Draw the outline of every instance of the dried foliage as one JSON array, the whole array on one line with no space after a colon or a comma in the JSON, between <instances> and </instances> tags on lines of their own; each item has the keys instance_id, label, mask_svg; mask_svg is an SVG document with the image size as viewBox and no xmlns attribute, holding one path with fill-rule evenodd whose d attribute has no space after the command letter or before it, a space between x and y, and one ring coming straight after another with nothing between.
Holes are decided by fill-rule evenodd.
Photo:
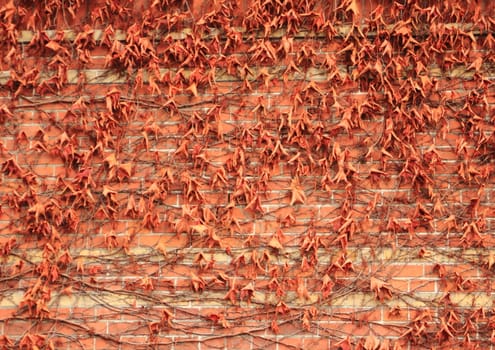
<instances>
[{"instance_id":1,"label":"dried foliage","mask_svg":"<svg viewBox=\"0 0 495 350\"><path fill-rule=\"evenodd\" d=\"M495 312L487 296L492 291L495 256L493 230L494 110L495 19L492 5L469 0L431 2L407 0L365 6L358 0L211 1L163 0L146 1L14 0L0 2L0 158L1 182L0 225L1 347L8 349L103 348L181 348L201 342L201 348L304 348L367 349L445 348L486 349L495 341Z\"/></svg>"}]
</instances>

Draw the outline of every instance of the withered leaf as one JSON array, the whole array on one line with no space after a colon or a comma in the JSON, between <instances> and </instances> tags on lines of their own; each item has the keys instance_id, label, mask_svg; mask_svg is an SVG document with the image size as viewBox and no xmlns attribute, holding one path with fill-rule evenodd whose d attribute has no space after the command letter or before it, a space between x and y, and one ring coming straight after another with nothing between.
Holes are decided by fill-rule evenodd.
<instances>
[{"instance_id":1,"label":"withered leaf","mask_svg":"<svg viewBox=\"0 0 495 350\"><path fill-rule=\"evenodd\" d=\"M306 201L306 195L300 183L298 176L297 176L292 179L290 188L291 192L291 197L290 204L291 206L297 203L304 204Z\"/></svg>"}]
</instances>

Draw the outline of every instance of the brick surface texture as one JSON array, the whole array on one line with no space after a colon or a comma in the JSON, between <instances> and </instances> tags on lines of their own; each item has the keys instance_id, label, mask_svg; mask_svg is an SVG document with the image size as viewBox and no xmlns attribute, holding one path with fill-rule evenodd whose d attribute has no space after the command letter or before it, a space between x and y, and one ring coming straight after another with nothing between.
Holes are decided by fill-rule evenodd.
<instances>
[{"instance_id":1,"label":"brick surface texture","mask_svg":"<svg viewBox=\"0 0 495 350\"><path fill-rule=\"evenodd\" d=\"M6 349L267 349L362 349L366 350L431 349L494 349L495 339L495 311L493 304L495 257L495 185L494 181L495 139L495 19L492 1L250 0L10 0L0 0L0 348Z\"/></svg>"}]
</instances>

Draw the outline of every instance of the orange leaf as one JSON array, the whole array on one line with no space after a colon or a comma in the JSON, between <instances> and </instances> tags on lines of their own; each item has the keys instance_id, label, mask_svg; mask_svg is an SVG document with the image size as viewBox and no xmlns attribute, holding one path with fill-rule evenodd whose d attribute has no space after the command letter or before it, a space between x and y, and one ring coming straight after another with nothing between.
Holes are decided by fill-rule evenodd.
<instances>
[{"instance_id":1,"label":"orange leaf","mask_svg":"<svg viewBox=\"0 0 495 350\"><path fill-rule=\"evenodd\" d=\"M268 246L277 250L282 250L283 248L282 244L280 242L276 236L272 236L268 244Z\"/></svg>"},{"instance_id":2,"label":"orange leaf","mask_svg":"<svg viewBox=\"0 0 495 350\"><path fill-rule=\"evenodd\" d=\"M278 334L280 331L279 327L276 321L277 320L272 320L271 325L270 327L273 332L273 333Z\"/></svg>"},{"instance_id":3,"label":"orange leaf","mask_svg":"<svg viewBox=\"0 0 495 350\"><path fill-rule=\"evenodd\" d=\"M124 163L126 164L122 164L119 166L119 170L121 170L125 175L125 176L129 177L131 176L132 168L132 164L130 163Z\"/></svg>"},{"instance_id":4,"label":"orange leaf","mask_svg":"<svg viewBox=\"0 0 495 350\"><path fill-rule=\"evenodd\" d=\"M114 167L118 165L118 160L117 162L116 155L113 153L112 153L104 159L104 162L107 163L108 167L110 168Z\"/></svg>"},{"instance_id":5,"label":"orange leaf","mask_svg":"<svg viewBox=\"0 0 495 350\"><path fill-rule=\"evenodd\" d=\"M491 251L488 257L487 265L489 270L491 270L492 266L495 265L495 254L492 252Z\"/></svg>"},{"instance_id":6,"label":"orange leaf","mask_svg":"<svg viewBox=\"0 0 495 350\"><path fill-rule=\"evenodd\" d=\"M365 342L364 347L365 350L377 350L380 345L380 341L372 334L371 334L366 338Z\"/></svg>"},{"instance_id":7,"label":"orange leaf","mask_svg":"<svg viewBox=\"0 0 495 350\"><path fill-rule=\"evenodd\" d=\"M305 311L302 318L303 329L309 332L311 329L311 325L308 313L308 311Z\"/></svg>"},{"instance_id":8,"label":"orange leaf","mask_svg":"<svg viewBox=\"0 0 495 350\"><path fill-rule=\"evenodd\" d=\"M352 350L352 346L351 343L350 338L348 335L346 338L334 344L333 347L334 347L340 350Z\"/></svg>"},{"instance_id":9,"label":"orange leaf","mask_svg":"<svg viewBox=\"0 0 495 350\"><path fill-rule=\"evenodd\" d=\"M357 0L351 0L345 11L347 12L350 11L352 12L353 16L359 16L360 12L359 8L357 4Z\"/></svg>"},{"instance_id":10,"label":"orange leaf","mask_svg":"<svg viewBox=\"0 0 495 350\"><path fill-rule=\"evenodd\" d=\"M202 278L198 276L193 272L191 272L191 283L192 289L196 292L202 292L204 289L206 285L206 283L203 278Z\"/></svg>"},{"instance_id":11,"label":"orange leaf","mask_svg":"<svg viewBox=\"0 0 495 350\"><path fill-rule=\"evenodd\" d=\"M109 186L105 185L104 184L102 193L105 197L115 195L117 194L117 191Z\"/></svg>"},{"instance_id":12,"label":"orange leaf","mask_svg":"<svg viewBox=\"0 0 495 350\"><path fill-rule=\"evenodd\" d=\"M371 277L370 282L370 286L371 290L375 292L375 295L378 300L382 301L385 299L391 299L392 295L392 293L389 284L381 280L374 277Z\"/></svg>"},{"instance_id":13,"label":"orange leaf","mask_svg":"<svg viewBox=\"0 0 495 350\"><path fill-rule=\"evenodd\" d=\"M328 297L328 296L332 291L334 284L328 274L323 275L321 291L324 298Z\"/></svg>"},{"instance_id":14,"label":"orange leaf","mask_svg":"<svg viewBox=\"0 0 495 350\"><path fill-rule=\"evenodd\" d=\"M73 292L72 287L70 284L69 286L68 286L61 291L61 295L64 295L71 296Z\"/></svg>"},{"instance_id":15,"label":"orange leaf","mask_svg":"<svg viewBox=\"0 0 495 350\"><path fill-rule=\"evenodd\" d=\"M297 176L292 180L290 188L291 192L292 190L290 204L291 206L297 203L299 203L304 204L306 200L306 196L304 191L301 186L299 180Z\"/></svg>"},{"instance_id":16,"label":"orange leaf","mask_svg":"<svg viewBox=\"0 0 495 350\"><path fill-rule=\"evenodd\" d=\"M77 261L76 266L76 271L80 273L84 274L85 271L84 266L84 260L83 258L79 258Z\"/></svg>"},{"instance_id":17,"label":"orange leaf","mask_svg":"<svg viewBox=\"0 0 495 350\"><path fill-rule=\"evenodd\" d=\"M247 302L250 303L252 296L253 298L254 292L254 283L252 282L250 282L240 290L240 296L241 300L246 299L247 299Z\"/></svg>"},{"instance_id":18,"label":"orange leaf","mask_svg":"<svg viewBox=\"0 0 495 350\"><path fill-rule=\"evenodd\" d=\"M50 41L44 46L46 47L57 53L60 51L62 51L65 55L70 56L68 49L62 46L56 42L54 41Z\"/></svg>"},{"instance_id":19,"label":"orange leaf","mask_svg":"<svg viewBox=\"0 0 495 350\"><path fill-rule=\"evenodd\" d=\"M193 95L193 96L197 97L198 96L196 83L193 82L186 90L191 92Z\"/></svg>"},{"instance_id":20,"label":"orange leaf","mask_svg":"<svg viewBox=\"0 0 495 350\"><path fill-rule=\"evenodd\" d=\"M480 57L477 57L467 68L467 70L475 69L476 72L480 72L481 68L483 64L483 59L480 55Z\"/></svg>"}]
</instances>

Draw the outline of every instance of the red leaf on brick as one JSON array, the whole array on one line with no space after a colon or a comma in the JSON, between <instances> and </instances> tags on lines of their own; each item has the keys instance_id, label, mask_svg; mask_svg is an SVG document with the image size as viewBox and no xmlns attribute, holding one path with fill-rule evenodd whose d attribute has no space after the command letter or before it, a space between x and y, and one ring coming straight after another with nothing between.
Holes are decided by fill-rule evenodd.
<instances>
[{"instance_id":1,"label":"red leaf on brick","mask_svg":"<svg viewBox=\"0 0 495 350\"><path fill-rule=\"evenodd\" d=\"M333 347L339 350L351 350L353 349L350 338L348 335L346 338L336 343L331 347Z\"/></svg>"},{"instance_id":2,"label":"red leaf on brick","mask_svg":"<svg viewBox=\"0 0 495 350\"><path fill-rule=\"evenodd\" d=\"M268 243L268 246L274 249L279 250L283 250L283 246L282 245L276 236L272 236L272 237Z\"/></svg>"},{"instance_id":3,"label":"red leaf on brick","mask_svg":"<svg viewBox=\"0 0 495 350\"><path fill-rule=\"evenodd\" d=\"M389 284L377 278L371 276L370 281L370 289L375 293L375 297L379 300L381 301L385 300L393 298L392 297L392 291Z\"/></svg>"},{"instance_id":4,"label":"red leaf on brick","mask_svg":"<svg viewBox=\"0 0 495 350\"><path fill-rule=\"evenodd\" d=\"M331 279L328 274L325 274L322 279L322 285L321 290L323 298L327 298L330 295L335 284L334 283Z\"/></svg>"},{"instance_id":5,"label":"red leaf on brick","mask_svg":"<svg viewBox=\"0 0 495 350\"><path fill-rule=\"evenodd\" d=\"M378 349L380 346L380 340L376 338L373 334L371 334L366 337L366 338L363 346L365 350L380 350Z\"/></svg>"},{"instance_id":6,"label":"red leaf on brick","mask_svg":"<svg viewBox=\"0 0 495 350\"><path fill-rule=\"evenodd\" d=\"M191 284L193 291L198 292L203 292L204 288L205 290L206 283L203 278L198 276L193 272L191 272Z\"/></svg>"},{"instance_id":7,"label":"red leaf on brick","mask_svg":"<svg viewBox=\"0 0 495 350\"><path fill-rule=\"evenodd\" d=\"M270 326L270 328L274 334L278 334L280 333L280 329L278 325L276 320L272 320Z\"/></svg>"},{"instance_id":8,"label":"red leaf on brick","mask_svg":"<svg viewBox=\"0 0 495 350\"><path fill-rule=\"evenodd\" d=\"M299 178L297 176L292 179L290 187L291 193L291 197L290 204L291 206L297 203L304 204L306 201L306 195L301 185L300 184Z\"/></svg>"}]
</instances>

